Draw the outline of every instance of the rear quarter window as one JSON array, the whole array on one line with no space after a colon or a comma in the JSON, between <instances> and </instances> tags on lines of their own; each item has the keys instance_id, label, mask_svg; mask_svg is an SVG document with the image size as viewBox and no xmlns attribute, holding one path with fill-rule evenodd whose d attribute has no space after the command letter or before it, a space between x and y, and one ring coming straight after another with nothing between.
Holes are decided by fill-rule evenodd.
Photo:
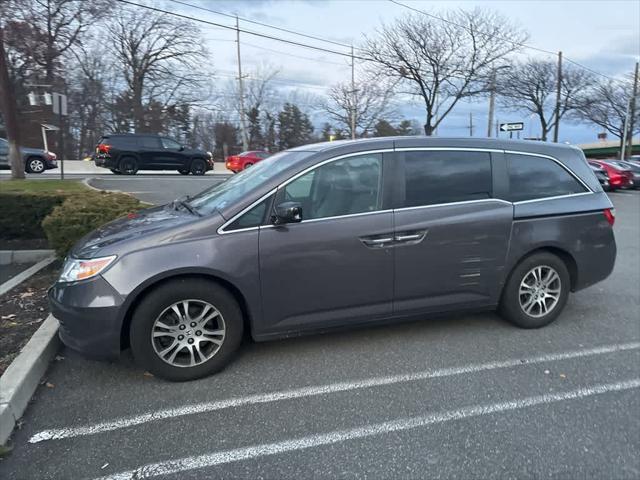
<instances>
[{"instance_id":1,"label":"rear quarter window","mask_svg":"<svg viewBox=\"0 0 640 480\"><path fill-rule=\"evenodd\" d=\"M105 143L113 146L120 149L136 149L138 146L137 137L121 136L116 137L110 137Z\"/></svg>"},{"instance_id":2,"label":"rear quarter window","mask_svg":"<svg viewBox=\"0 0 640 480\"><path fill-rule=\"evenodd\" d=\"M568 195L587 192L585 188L567 169L550 159L528 155L506 154L509 182L508 196L507 200L514 202Z\"/></svg>"}]
</instances>

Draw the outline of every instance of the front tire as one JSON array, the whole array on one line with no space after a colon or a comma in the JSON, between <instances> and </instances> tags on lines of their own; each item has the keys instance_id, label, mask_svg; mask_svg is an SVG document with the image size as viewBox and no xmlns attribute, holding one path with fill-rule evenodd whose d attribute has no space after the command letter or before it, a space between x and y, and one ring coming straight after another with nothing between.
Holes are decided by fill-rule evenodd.
<instances>
[{"instance_id":1,"label":"front tire","mask_svg":"<svg viewBox=\"0 0 640 480\"><path fill-rule=\"evenodd\" d=\"M39 174L43 173L45 169L45 165L42 159L35 157L33 157L28 159L25 166L25 170L29 173Z\"/></svg>"},{"instance_id":2,"label":"front tire","mask_svg":"<svg viewBox=\"0 0 640 480\"><path fill-rule=\"evenodd\" d=\"M570 288L570 277L565 263L558 257L548 252L542 252L531 255L520 262L513 270L504 288L499 308L501 316L516 326L529 329L542 327L552 322L560 315L567 301Z\"/></svg>"},{"instance_id":3,"label":"front tire","mask_svg":"<svg viewBox=\"0 0 640 480\"><path fill-rule=\"evenodd\" d=\"M207 170L207 166L205 161L201 159L194 159L191 164L191 168L190 169L192 174L198 176L204 175L205 174Z\"/></svg>"},{"instance_id":4,"label":"front tire","mask_svg":"<svg viewBox=\"0 0 640 480\"><path fill-rule=\"evenodd\" d=\"M243 322L242 313L235 299L225 288L214 282L200 279L184 278L165 283L153 290L144 297L133 314L130 332L130 342L134 357L139 364L158 377L173 381L187 381L210 375L221 370L230 361L241 342L243 334Z\"/></svg>"}]
</instances>

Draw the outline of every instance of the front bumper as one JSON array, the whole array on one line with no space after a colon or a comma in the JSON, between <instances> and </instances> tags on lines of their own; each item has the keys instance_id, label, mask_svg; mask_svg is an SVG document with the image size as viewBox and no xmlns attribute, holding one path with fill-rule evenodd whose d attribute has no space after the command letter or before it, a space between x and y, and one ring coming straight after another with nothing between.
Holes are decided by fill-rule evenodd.
<instances>
[{"instance_id":1,"label":"front bumper","mask_svg":"<svg viewBox=\"0 0 640 480\"><path fill-rule=\"evenodd\" d=\"M58 319L60 324L59 335L65 345L89 358L106 359L114 359L119 356L121 348L121 336L123 299L104 278L98 276L89 280L72 283L57 283L48 291L48 298L52 314Z\"/></svg>"}]
</instances>

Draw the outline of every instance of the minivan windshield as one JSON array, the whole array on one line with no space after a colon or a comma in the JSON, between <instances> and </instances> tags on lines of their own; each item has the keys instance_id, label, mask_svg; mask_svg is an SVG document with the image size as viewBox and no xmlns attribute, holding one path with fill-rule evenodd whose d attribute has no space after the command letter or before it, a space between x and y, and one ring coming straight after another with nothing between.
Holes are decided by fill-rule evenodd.
<instances>
[{"instance_id":1,"label":"minivan windshield","mask_svg":"<svg viewBox=\"0 0 640 480\"><path fill-rule=\"evenodd\" d=\"M285 151L276 154L235 175L222 183L209 188L189 199L189 203L200 215L205 215L222 210L242 198L248 193L258 188L279 173L298 161L314 153L307 151Z\"/></svg>"}]
</instances>

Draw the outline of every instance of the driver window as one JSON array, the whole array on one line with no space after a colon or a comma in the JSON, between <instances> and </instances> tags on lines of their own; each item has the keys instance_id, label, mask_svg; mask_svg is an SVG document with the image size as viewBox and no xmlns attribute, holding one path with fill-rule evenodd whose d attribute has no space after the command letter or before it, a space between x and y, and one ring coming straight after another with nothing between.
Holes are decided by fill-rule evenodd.
<instances>
[{"instance_id":1,"label":"driver window","mask_svg":"<svg viewBox=\"0 0 640 480\"><path fill-rule=\"evenodd\" d=\"M365 154L331 162L321 166L302 176L285 186L284 191L284 201L294 201L301 202L304 220L368 212L379 209L381 201L382 154Z\"/></svg>"},{"instance_id":2,"label":"driver window","mask_svg":"<svg viewBox=\"0 0 640 480\"><path fill-rule=\"evenodd\" d=\"M164 150L165 149L179 150L180 148L180 144L173 140L165 138L161 139Z\"/></svg>"}]
</instances>

